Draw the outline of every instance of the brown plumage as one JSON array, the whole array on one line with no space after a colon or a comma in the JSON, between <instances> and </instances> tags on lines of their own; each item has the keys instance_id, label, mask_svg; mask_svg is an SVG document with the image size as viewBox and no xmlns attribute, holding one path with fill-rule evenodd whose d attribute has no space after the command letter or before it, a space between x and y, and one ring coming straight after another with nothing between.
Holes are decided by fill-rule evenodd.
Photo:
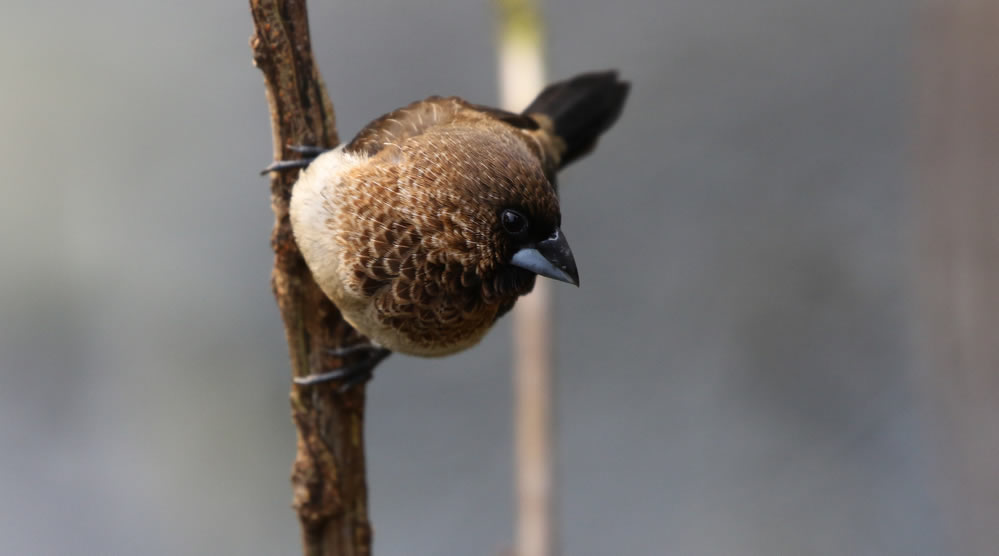
<instances>
[{"instance_id":1,"label":"brown plumage","mask_svg":"<svg viewBox=\"0 0 999 556\"><path fill-rule=\"evenodd\" d=\"M384 348L414 355L437 356L456 352L477 343L497 319L533 287L536 273L578 284L575 262L560 229L561 217L555 183L556 170L592 149L599 135L617 119L629 88L612 72L582 75L547 87L522 115L476 105L457 98L430 97L371 121L349 144L320 155L303 171L292 192L291 217L296 240L318 284L357 330Z\"/></svg>"}]
</instances>

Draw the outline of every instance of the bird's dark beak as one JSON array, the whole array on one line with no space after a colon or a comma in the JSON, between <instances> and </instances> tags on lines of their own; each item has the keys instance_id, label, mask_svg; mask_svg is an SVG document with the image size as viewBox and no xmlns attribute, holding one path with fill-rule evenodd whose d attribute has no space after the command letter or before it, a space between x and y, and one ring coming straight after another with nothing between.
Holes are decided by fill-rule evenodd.
<instances>
[{"instance_id":1,"label":"bird's dark beak","mask_svg":"<svg viewBox=\"0 0 999 556\"><path fill-rule=\"evenodd\" d=\"M579 283L578 273L572 252L561 230L557 227L552 236L539 242L526 245L513 254L510 262L514 265L546 277L572 284L578 287Z\"/></svg>"}]
</instances>

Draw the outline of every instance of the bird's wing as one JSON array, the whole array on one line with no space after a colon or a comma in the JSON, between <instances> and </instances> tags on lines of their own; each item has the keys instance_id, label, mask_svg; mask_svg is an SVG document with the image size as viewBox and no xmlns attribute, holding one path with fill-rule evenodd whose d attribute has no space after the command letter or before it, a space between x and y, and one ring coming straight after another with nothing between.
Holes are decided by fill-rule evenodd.
<instances>
[{"instance_id":1,"label":"bird's wing","mask_svg":"<svg viewBox=\"0 0 999 556\"><path fill-rule=\"evenodd\" d=\"M497 108L481 105L471 104L467 104L467 108L477 111L493 119L498 120L519 129L526 131L531 131L538 130L540 126L536 120L529 116L522 114L518 114Z\"/></svg>"},{"instance_id":2,"label":"bird's wing","mask_svg":"<svg viewBox=\"0 0 999 556\"><path fill-rule=\"evenodd\" d=\"M561 164L562 157L566 149L565 143L555 134L553 123L544 114L515 113L496 108L480 105L469 104L468 108L475 111L484 116L504 123L514 128L532 151L536 154L541 161L547 177L551 183L555 184L555 175Z\"/></svg>"},{"instance_id":3,"label":"bird's wing","mask_svg":"<svg viewBox=\"0 0 999 556\"><path fill-rule=\"evenodd\" d=\"M415 102L379 117L365 126L345 148L346 152L372 156L378 153L387 145L398 144L409 138L423 134L429 128L451 122L467 104L457 97L443 97L433 96L421 101Z\"/></svg>"},{"instance_id":4,"label":"bird's wing","mask_svg":"<svg viewBox=\"0 0 999 556\"><path fill-rule=\"evenodd\" d=\"M554 181L554 176L565 148L554 134L551 122L540 119L535 115L519 114L487 106L472 104L460 98L432 96L424 100L413 103L384 115L371 122L361 130L345 148L345 152L373 156L389 145L397 145L408 139L422 134L433 127L460 121L469 121L487 119L501 122L512 127L536 153L542 161L550 180Z\"/></svg>"}]
</instances>

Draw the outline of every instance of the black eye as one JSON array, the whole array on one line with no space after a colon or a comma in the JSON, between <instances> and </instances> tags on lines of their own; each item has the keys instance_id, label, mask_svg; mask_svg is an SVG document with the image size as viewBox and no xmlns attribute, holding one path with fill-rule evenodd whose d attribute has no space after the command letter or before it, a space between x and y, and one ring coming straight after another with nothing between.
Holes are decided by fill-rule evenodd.
<instances>
[{"instance_id":1,"label":"black eye","mask_svg":"<svg viewBox=\"0 0 999 556\"><path fill-rule=\"evenodd\" d=\"M509 234L516 235L523 234L528 229L528 221L526 217L518 211L510 209L503 210L501 217L501 221L504 228Z\"/></svg>"}]
</instances>

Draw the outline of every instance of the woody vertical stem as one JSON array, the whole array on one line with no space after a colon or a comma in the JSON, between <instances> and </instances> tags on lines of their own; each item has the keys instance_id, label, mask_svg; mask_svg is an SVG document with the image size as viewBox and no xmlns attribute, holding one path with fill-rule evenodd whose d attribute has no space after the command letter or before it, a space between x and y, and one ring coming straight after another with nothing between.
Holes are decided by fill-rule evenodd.
<instances>
[{"instance_id":1,"label":"woody vertical stem","mask_svg":"<svg viewBox=\"0 0 999 556\"><path fill-rule=\"evenodd\" d=\"M365 390L362 384L341 395L331 383L310 386L291 386L292 417L297 429L297 452L292 472L293 504L301 522L304 554L312 556L335 555L370 555L372 534L368 519L363 432ZM279 161L297 157L287 145L310 145L332 147L338 143L334 112L312 55L305 0L249 0L255 28L250 41L255 64L263 73L273 135L274 158ZM315 283L295 243L289 222L288 203L297 172L278 172L271 176L271 203L276 218L271 242L275 253L272 286L286 330L292 373L296 378L321 373L338 362L328 355L332 349L345 345L355 334Z\"/></svg>"}]
</instances>

